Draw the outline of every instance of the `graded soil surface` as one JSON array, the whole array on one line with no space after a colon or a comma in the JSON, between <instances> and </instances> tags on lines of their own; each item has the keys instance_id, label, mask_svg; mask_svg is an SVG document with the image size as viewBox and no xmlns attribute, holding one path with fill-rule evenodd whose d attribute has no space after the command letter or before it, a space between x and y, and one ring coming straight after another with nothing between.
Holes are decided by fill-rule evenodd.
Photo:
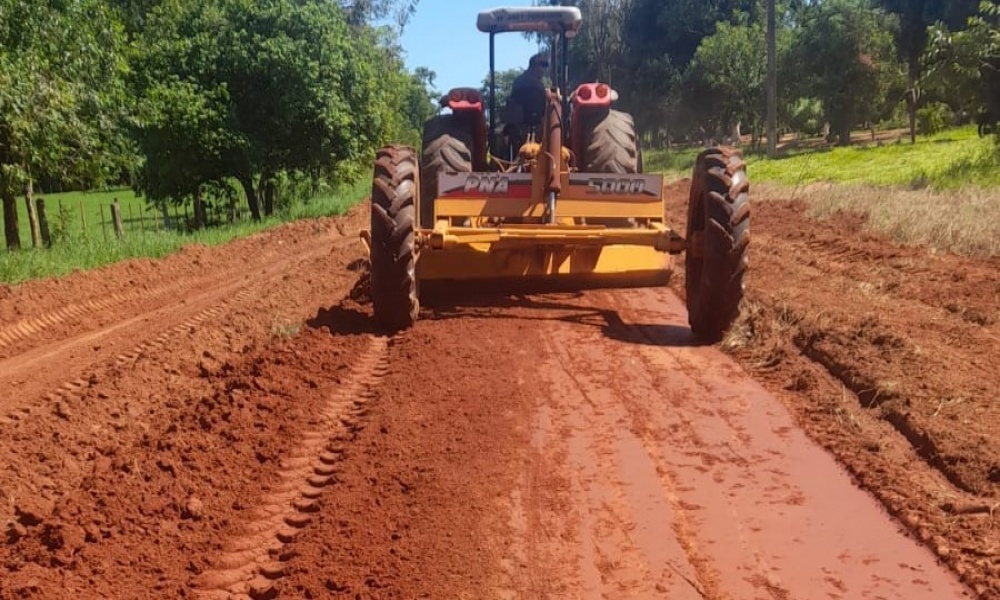
<instances>
[{"instance_id":1,"label":"graded soil surface","mask_svg":"<svg viewBox=\"0 0 1000 600\"><path fill-rule=\"evenodd\" d=\"M671 287L439 298L423 308L417 326L398 334L373 329L363 249L355 234L368 220L365 206L339 218L296 223L218 248L193 248L159 261L137 261L0 291L0 598L516 598L903 599L1000 598L1000 442L994 358L1000 351L1000 263L902 248L863 233L863 218L847 214L820 223L807 218L801 202L755 198L750 273L743 317L729 337L715 347L695 344L685 322L682 260ZM671 215L683 215L685 183L670 187Z\"/></svg>"}]
</instances>

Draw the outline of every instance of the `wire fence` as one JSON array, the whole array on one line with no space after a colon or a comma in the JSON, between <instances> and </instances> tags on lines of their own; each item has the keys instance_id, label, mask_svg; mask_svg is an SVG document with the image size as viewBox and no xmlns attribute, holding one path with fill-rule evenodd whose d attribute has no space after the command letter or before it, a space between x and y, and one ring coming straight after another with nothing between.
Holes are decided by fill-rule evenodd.
<instances>
[{"instance_id":1,"label":"wire fence","mask_svg":"<svg viewBox=\"0 0 1000 600\"><path fill-rule=\"evenodd\" d=\"M205 202L203 215L200 220L196 218L190 205L151 207L138 198L112 199L79 197L49 199L38 197L33 199L33 212L25 199L18 216L21 246L48 247L67 239L99 239L107 241L170 231L181 233L190 232L200 228L242 223L249 219L249 211L240 203Z\"/></svg>"}]
</instances>

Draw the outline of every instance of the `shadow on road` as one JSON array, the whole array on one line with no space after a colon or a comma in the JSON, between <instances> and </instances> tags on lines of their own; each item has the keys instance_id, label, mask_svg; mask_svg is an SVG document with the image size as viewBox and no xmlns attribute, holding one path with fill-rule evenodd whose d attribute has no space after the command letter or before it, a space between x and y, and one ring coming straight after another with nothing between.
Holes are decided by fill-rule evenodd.
<instances>
[{"instance_id":1,"label":"shadow on road","mask_svg":"<svg viewBox=\"0 0 1000 600\"><path fill-rule=\"evenodd\" d=\"M584 295L579 292L555 293L532 295L519 294L500 296L471 293L453 294L445 298L436 295L425 300L420 318L424 320L457 319L486 319L559 321L597 328L608 338L632 344L679 347L706 345L694 337L688 327L669 324L626 323L616 310L582 306L572 302Z\"/></svg>"},{"instance_id":2,"label":"shadow on road","mask_svg":"<svg viewBox=\"0 0 1000 600\"><path fill-rule=\"evenodd\" d=\"M324 308L319 309L316 316L306 321L306 325L315 329L325 329L334 335L357 335L361 334L382 335L390 335L395 332L377 327L370 311L364 311L356 309L342 303L328 309Z\"/></svg>"}]
</instances>

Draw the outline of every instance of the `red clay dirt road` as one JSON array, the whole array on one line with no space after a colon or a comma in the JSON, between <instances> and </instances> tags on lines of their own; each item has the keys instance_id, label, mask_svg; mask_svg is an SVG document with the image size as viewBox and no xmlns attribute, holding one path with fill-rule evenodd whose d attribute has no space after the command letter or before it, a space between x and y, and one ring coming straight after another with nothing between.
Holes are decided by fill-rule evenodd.
<instances>
[{"instance_id":1,"label":"red clay dirt road","mask_svg":"<svg viewBox=\"0 0 1000 600\"><path fill-rule=\"evenodd\" d=\"M998 264L905 250L858 233L859 219L811 222L795 202L776 201L755 207L753 269L747 315L724 348L691 345L681 303L669 288L460 298L426 307L414 329L391 337L372 329L357 232L367 213L288 226L220 248L189 250L160 261L137 261L67 278L0 289L0 548L0 598L762 598L1000 598L997 518L998 437L988 358L997 352ZM679 206L683 184L670 190Z\"/></svg>"}]
</instances>

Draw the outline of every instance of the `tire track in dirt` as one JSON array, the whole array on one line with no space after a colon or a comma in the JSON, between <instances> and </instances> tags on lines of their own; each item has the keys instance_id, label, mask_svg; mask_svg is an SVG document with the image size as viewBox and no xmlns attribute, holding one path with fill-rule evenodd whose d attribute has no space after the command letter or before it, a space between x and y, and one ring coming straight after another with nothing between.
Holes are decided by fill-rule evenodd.
<instances>
[{"instance_id":1,"label":"tire track in dirt","mask_svg":"<svg viewBox=\"0 0 1000 600\"><path fill-rule=\"evenodd\" d=\"M653 458L687 485L680 491L686 506L693 507L695 530L716 559L739 557L746 565L721 570L726 590L731 593L745 583L775 599L814 596L822 589L831 599L873 595L891 598L960 598L969 593L936 564L932 553L904 538L865 494L859 493L832 459L802 437L782 407L734 383L743 376L728 360L701 360L715 349L673 349L686 341L668 328L636 321L630 307L646 307L661 300L652 289L637 293L622 296L613 305L620 308L624 322L639 324L633 328L644 342L637 347L636 359L650 375L636 378L639 382L653 381L654 387L646 391L635 385L626 396L626 403L635 416L633 427L640 432ZM694 434L687 439L698 442L694 449L674 436L680 423ZM664 397L672 407L653 412L646 397ZM836 483L839 499L829 498L827 490ZM678 453L698 460L693 464L677 460ZM719 540L727 540L728 549L718 547Z\"/></svg>"},{"instance_id":2,"label":"tire track in dirt","mask_svg":"<svg viewBox=\"0 0 1000 600\"><path fill-rule=\"evenodd\" d=\"M209 305L193 315L161 331L155 338L147 339L129 348L104 358L96 357L85 366L81 375L55 386L57 391L47 393L36 384L37 394L50 402L64 400L69 396L79 396L98 373L136 361L143 355L164 350L172 339L217 319L235 306L247 301L282 277L287 272L330 253L332 244L334 250L351 242L346 238L331 240L320 240L312 250L276 261L254 277L241 273L223 282L216 280L208 290L194 296L181 296L175 301L156 308L55 343L39 347L14 357L0 360L0 381L18 378L27 379L22 373L47 371L46 366L75 349L94 344L103 338L119 331L137 327L150 320L170 319L174 313L190 312L192 306ZM16 399L21 402L31 401L31 394L21 390ZM12 397L5 408L27 408L23 405L17 407ZM179 289L197 289L196 284ZM57 415L60 409L55 406Z\"/></svg>"},{"instance_id":3,"label":"tire track in dirt","mask_svg":"<svg viewBox=\"0 0 1000 600\"><path fill-rule=\"evenodd\" d=\"M129 304L164 297L175 296L210 284L216 278L210 279L182 280L156 289L114 293L97 299L92 299L82 303L67 305L57 310L26 318L0 328L0 350L19 342L27 340L44 333L49 329L72 319L77 319L101 311L108 311Z\"/></svg>"},{"instance_id":4,"label":"tire track in dirt","mask_svg":"<svg viewBox=\"0 0 1000 600\"><path fill-rule=\"evenodd\" d=\"M997 323L1000 319L1000 258L970 258L924 248L903 246L867 231L865 215L837 213L821 220L808 217L809 202L783 200L781 193L755 202L754 225L755 247L743 315L723 347L787 406L810 437L838 458L860 485L880 499L886 510L953 569L983 599L1000 598L1000 562L996 558L1000 512L994 511L1000 467L997 456L995 394L989 383L996 378L991 366L998 347ZM686 183L668 197L669 212L683 229ZM671 287L683 298L683 263Z\"/></svg>"},{"instance_id":5,"label":"tire track in dirt","mask_svg":"<svg viewBox=\"0 0 1000 600\"><path fill-rule=\"evenodd\" d=\"M965 425L965 435L955 435L951 426L925 407L990 397L992 391L987 383L996 377L990 361L976 357L998 346L990 327L971 320L961 312L949 309L955 302L979 305L983 300L963 299L961 290L951 299L943 293L908 294L913 285L905 275L897 278L905 283L894 283L877 274L863 279L857 272L861 267L850 268L854 275L830 277L829 249L822 245L824 260L799 264L786 258L796 246L769 234L757 234L762 243L777 249L768 270L778 268L793 281L823 281L808 289L784 290L782 295L753 292L750 299L765 306L755 316L768 318L768 314L777 313L798 353L824 370L828 376L840 383L856 397L861 408L877 414L898 432L921 458L960 491L990 499L998 495L989 475L991 468L1000 469L992 452L982 457L972 441L985 435L995 410L987 404L978 408L980 417ZM812 310L818 298L837 297L841 299L821 312ZM916 269L935 273L929 267Z\"/></svg>"},{"instance_id":6,"label":"tire track in dirt","mask_svg":"<svg viewBox=\"0 0 1000 600\"><path fill-rule=\"evenodd\" d=\"M565 397L570 408L567 423L552 416L554 431L566 427L573 436L572 414L578 414L592 437L610 436L611 443L577 444L577 457L570 451L569 467L580 480L595 486L578 464L600 464L603 459L592 454L614 448L617 478L593 467L601 486L620 485L634 522L618 540L633 547L620 556L644 556L646 564L666 569L643 581L651 588L631 590L631 597L688 597L708 599L825 597L846 599L868 595L909 600L967 597L967 591L922 547L905 538L896 524L886 520L877 503L856 488L830 457L803 437L783 408L712 347L692 347L682 305L665 289L590 292L570 301L581 310L577 315L553 316L557 321L549 331L555 365L566 364L566 374L553 380L551 398ZM616 572L602 572L602 587L582 595L618 594ZM581 514L594 510L592 496L571 492ZM625 559L622 573L643 568ZM578 534L575 542L585 544L586 537ZM669 552L662 542L671 539Z\"/></svg>"},{"instance_id":7,"label":"tire track in dirt","mask_svg":"<svg viewBox=\"0 0 1000 600\"><path fill-rule=\"evenodd\" d=\"M66 411L63 402L73 399L82 399L94 380L94 374L115 367L120 367L135 362L146 353L163 349L170 340L200 326L205 322L216 319L230 309L232 305L246 301L250 296L252 290L245 288L239 290L231 297L219 304L201 311L190 318L168 329L152 340L142 342L127 352L119 354L104 362L93 365L90 374L61 384L57 389L44 395L45 400L51 405L56 416L66 416ZM0 423L15 421L19 419L18 413L29 416L33 411L28 407L24 407L19 411L15 411L8 415L0 415Z\"/></svg>"},{"instance_id":8,"label":"tire track in dirt","mask_svg":"<svg viewBox=\"0 0 1000 600\"><path fill-rule=\"evenodd\" d=\"M593 340L584 334L561 331L547 338L547 352L556 357L563 373L555 375L551 390L561 390L552 396L563 399L554 403L557 428L569 430L564 437L570 459L569 468L574 472L572 496L587 499L588 513L582 516L578 542L582 547L593 546L593 553L583 552L581 571L596 570L591 577L583 577L585 595L626 598L642 597L699 598L718 598L713 593L715 575L701 558L688 532L685 519L671 494L666 495L669 506L661 500L651 500L655 495L648 486L652 474L637 465L634 454L639 448L634 438L623 438L615 432L626 416L619 402L619 383L615 368L603 368L608 356L593 350ZM678 590L674 574L679 575L683 583Z\"/></svg>"},{"instance_id":9,"label":"tire track in dirt","mask_svg":"<svg viewBox=\"0 0 1000 600\"><path fill-rule=\"evenodd\" d=\"M285 545L294 540L299 531L310 523L312 514L319 510L317 502L325 487L336 483L338 468L343 459L344 445L351 443L358 427L358 419L364 415L365 405L372 396L379 381L389 370L389 337L371 336L367 349L356 361L350 373L343 377L335 392L327 398L319 414L319 428L302 433L297 450L281 460L280 475L284 482L277 490L259 499L254 519L242 525L242 535L224 541L224 554L213 560L214 569L198 575L194 582L195 596L206 600L250 598L257 600L277 597L277 580L286 574L285 563L295 554L284 552Z\"/></svg>"}]
</instances>

